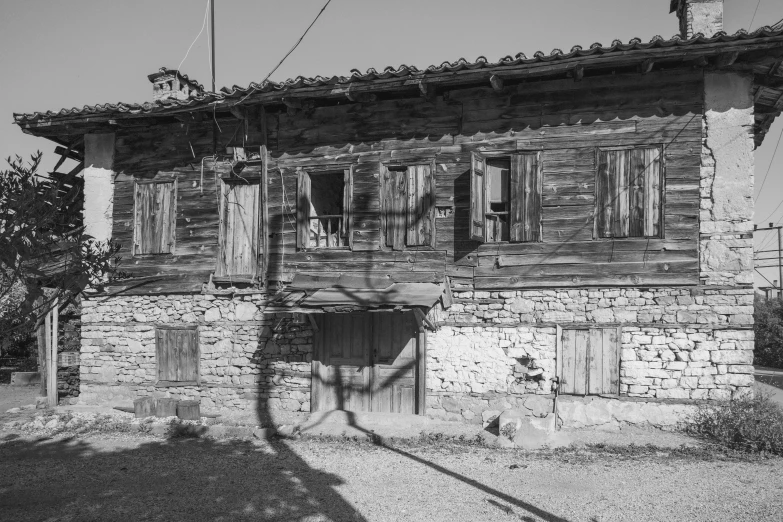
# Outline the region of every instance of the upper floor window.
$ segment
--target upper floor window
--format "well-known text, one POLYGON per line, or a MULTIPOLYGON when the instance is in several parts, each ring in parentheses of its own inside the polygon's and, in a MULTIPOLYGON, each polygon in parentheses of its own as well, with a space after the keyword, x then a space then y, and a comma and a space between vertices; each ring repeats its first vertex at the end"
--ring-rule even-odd
POLYGON ((381 244, 385 247, 400 251, 406 247, 427 246, 435 246, 435 191, 434 164, 426 164, 403 166, 381 166, 381 244))
POLYGON ((164 182, 136 182, 134 196, 134 254, 165 254, 174 252, 176 220, 176 181, 168 181, 164 182))
POLYGON ((596 202, 595 237, 600 238, 648 237, 662 237, 662 185, 661 148, 651 147, 600 149, 596 185, 596 202))
POLYGON ((351 168, 338 171, 299 170, 297 196, 297 242, 299 248, 338 248, 350 246, 349 213, 351 197, 351 168))
POLYGON ((483 242, 528 242, 541 241, 541 197, 542 191, 541 158, 540 152, 493 155, 475 152, 472 155, 471 182, 471 238, 483 242))

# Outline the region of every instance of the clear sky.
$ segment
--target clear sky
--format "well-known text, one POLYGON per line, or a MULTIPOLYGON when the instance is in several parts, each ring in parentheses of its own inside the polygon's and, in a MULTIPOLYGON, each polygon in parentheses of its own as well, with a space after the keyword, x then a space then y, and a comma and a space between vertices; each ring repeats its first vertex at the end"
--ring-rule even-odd
MULTIPOLYGON (((667 38, 678 32, 677 16, 669 13, 669 0, 333 0, 301 45, 270 79, 279 81, 294 76, 347 75, 353 69, 363 70, 405 64, 421 67, 463 57, 470 60, 482 55, 492 60, 522 52, 531 57, 538 50, 548 53, 556 47, 566 52, 574 45, 610 44, 615 38, 627 42, 635 36, 647 41, 657 34, 667 38)), ((27 156, 39 149, 45 153, 45 166, 54 166, 53 142, 24 135, 12 122, 12 113, 52 110, 111 102, 143 102, 151 99, 152 88, 146 76, 162 66, 177 68, 202 26, 207 0, 0 0, 0 157, 17 154, 27 156)), ((261 81, 293 45, 323 5, 326 0, 215 0, 217 87, 261 81)), ((783 141, 772 165, 773 151, 783 128, 783 118, 779 118, 756 155, 757 222, 783 222, 783 205, 768 217, 783 199, 783 141), (771 165, 768 178, 759 196, 760 182, 771 165)), ((182 66, 182 71, 210 88, 206 27, 182 66)), ((725 0, 725 30, 730 33, 750 26, 758 0, 725 0)), ((752 29, 783 20, 783 0, 760 0, 752 29)), ((777 278, 776 269, 764 272, 769 279, 777 278)), ((757 246, 767 239, 758 233, 757 246)), ((757 276, 757 284, 767 284, 757 276)))

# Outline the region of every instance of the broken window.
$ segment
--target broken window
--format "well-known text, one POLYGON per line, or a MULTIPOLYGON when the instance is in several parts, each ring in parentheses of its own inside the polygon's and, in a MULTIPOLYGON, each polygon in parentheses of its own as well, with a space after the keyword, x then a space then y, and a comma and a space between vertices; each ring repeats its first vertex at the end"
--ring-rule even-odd
POLYGON ((596 202, 595 237, 602 238, 645 237, 661 237, 662 193, 661 147, 640 147, 634 148, 600 150, 596 184, 596 202))
POLYGON ((250 182, 232 179, 231 181, 223 181, 221 191, 218 262, 215 276, 220 277, 230 277, 236 280, 251 280, 256 277, 258 270, 259 247, 260 197, 260 183, 256 180, 250 182))
POLYGON ((165 254, 173 252, 175 240, 176 212, 176 182, 171 180, 166 182, 136 182, 134 196, 134 254, 165 254))
POLYGON ((435 191, 434 168, 432 164, 406 166, 381 166, 381 222, 382 244, 395 250, 401 250, 408 246, 435 246, 435 191))
POLYGON ((336 172, 317 172, 303 170, 299 172, 298 185, 298 248, 338 248, 350 246, 349 235, 349 216, 351 177, 351 168, 336 172))
POLYGON ((499 242, 503 241, 520 242, 541 241, 541 168, 540 153, 521 153, 506 155, 490 156, 480 153, 473 153, 471 173, 471 238, 483 242, 499 242))
POLYGON ((156 332, 157 386, 178 385, 197 385, 199 380, 199 355, 197 331, 195 327, 176 328, 157 327, 156 332))
POLYGON ((558 340, 557 353, 557 367, 559 392, 565 394, 582 395, 619 394, 619 372, 620 360, 619 355, 621 334, 619 328, 586 328, 584 329, 563 329, 558 340))

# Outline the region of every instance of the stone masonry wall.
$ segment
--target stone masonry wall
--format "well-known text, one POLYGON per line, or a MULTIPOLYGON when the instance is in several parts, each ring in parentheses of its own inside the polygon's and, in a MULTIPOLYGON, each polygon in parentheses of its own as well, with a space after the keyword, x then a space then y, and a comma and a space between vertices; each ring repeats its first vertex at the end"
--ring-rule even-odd
POLYGON ((130 400, 144 395, 169 396, 185 399, 199 399, 205 409, 252 410, 259 407, 258 399, 264 399, 260 407, 293 411, 309 411, 312 334, 310 327, 297 324, 286 314, 265 316, 258 311, 264 295, 257 294, 250 296, 226 298, 207 295, 151 296, 116 297, 105 299, 85 299, 83 303, 81 363, 81 399, 88 403, 118 400, 130 400), (156 388, 155 324, 189 326, 198 325, 200 360, 200 386, 156 388))

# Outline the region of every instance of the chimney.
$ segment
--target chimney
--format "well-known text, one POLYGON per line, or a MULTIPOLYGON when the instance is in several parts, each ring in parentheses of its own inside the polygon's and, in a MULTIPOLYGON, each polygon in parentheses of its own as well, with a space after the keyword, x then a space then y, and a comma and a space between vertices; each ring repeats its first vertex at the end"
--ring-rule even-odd
POLYGON ((147 76, 149 80, 153 85, 153 100, 156 101, 169 99, 184 100, 204 93, 204 87, 196 81, 189 79, 187 75, 183 75, 177 70, 171 70, 164 67, 159 70, 160 71, 147 76))
POLYGON ((700 33, 708 38, 712 37, 718 32, 723 31, 723 0, 671 0, 670 7, 670 12, 676 12, 679 19, 680 32, 680 36, 685 39, 691 39, 695 34, 700 33))

